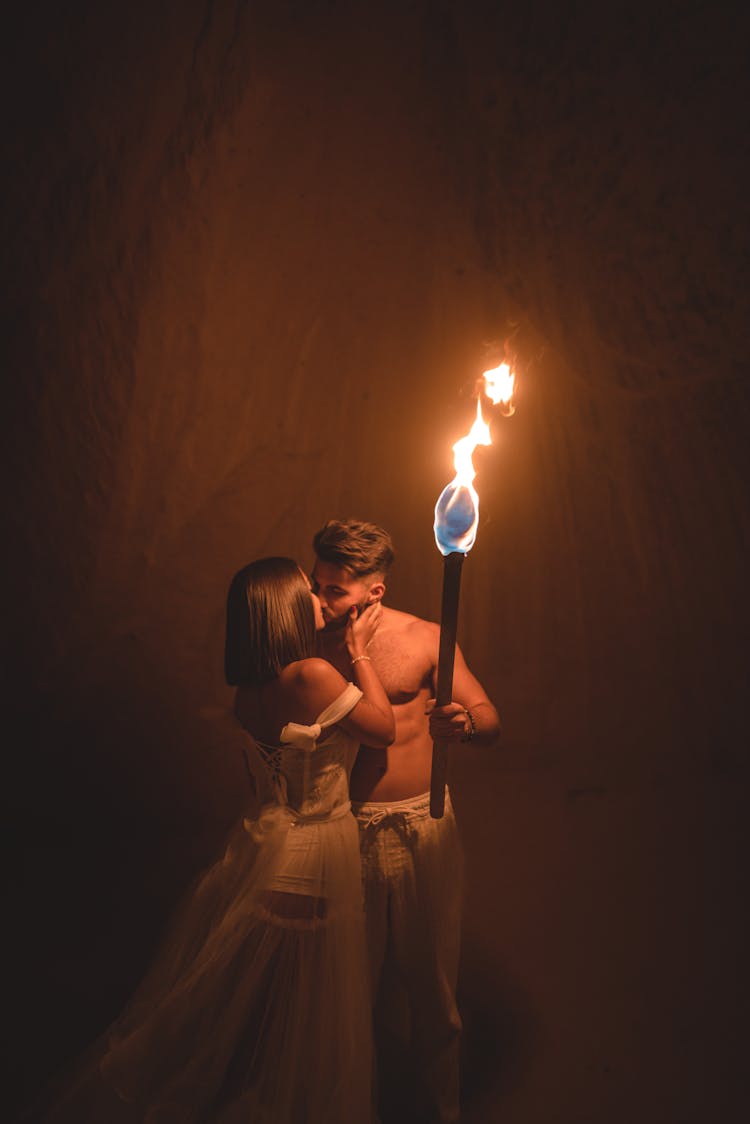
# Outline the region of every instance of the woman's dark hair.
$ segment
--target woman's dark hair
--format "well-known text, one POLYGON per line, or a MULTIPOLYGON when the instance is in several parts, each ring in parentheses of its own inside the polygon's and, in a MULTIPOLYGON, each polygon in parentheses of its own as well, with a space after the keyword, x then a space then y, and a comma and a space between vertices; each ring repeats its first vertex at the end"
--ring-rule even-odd
POLYGON ((232 578, 227 599, 225 653, 225 676, 227 683, 234 686, 263 683, 275 678, 288 663, 315 655, 315 618, 308 581, 294 561, 284 557, 271 557, 258 560, 244 567, 232 578))

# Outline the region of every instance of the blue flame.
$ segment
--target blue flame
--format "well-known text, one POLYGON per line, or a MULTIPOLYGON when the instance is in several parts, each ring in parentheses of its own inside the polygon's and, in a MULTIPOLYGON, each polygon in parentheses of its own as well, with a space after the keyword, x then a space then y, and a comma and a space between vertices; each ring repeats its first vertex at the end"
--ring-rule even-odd
POLYGON ((437 545, 443 556, 457 551, 466 554, 474 545, 478 521, 478 496, 473 487, 457 484, 455 480, 445 487, 435 506, 434 532, 437 545))

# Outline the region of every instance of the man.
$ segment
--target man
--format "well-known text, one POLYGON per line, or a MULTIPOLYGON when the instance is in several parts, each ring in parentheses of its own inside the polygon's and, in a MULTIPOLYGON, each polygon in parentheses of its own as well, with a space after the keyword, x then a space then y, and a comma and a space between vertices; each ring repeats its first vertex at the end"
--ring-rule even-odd
MULTIPOLYGON (((403 1119, 449 1124, 459 1120, 459 1040, 461 1024, 455 1001, 461 918, 461 851, 449 792, 442 820, 429 817, 429 795, 433 740, 491 743, 500 731, 496 709, 456 648, 452 703, 440 708, 434 707, 440 626, 384 605, 382 623, 367 650, 395 711, 396 739, 387 750, 361 747, 351 776, 351 796, 359 823, 378 1068, 382 1079, 388 1057, 409 1054, 409 1079, 414 1100, 403 1119), (408 1025, 398 1013, 399 988, 408 1025), (394 1035, 408 1039, 393 1051, 394 1035)), ((311 578, 327 624, 321 636, 321 652, 348 678, 353 677, 343 634, 348 616, 385 597, 386 578, 394 557, 390 535, 379 526, 354 520, 328 522, 313 538, 316 559, 311 578)))

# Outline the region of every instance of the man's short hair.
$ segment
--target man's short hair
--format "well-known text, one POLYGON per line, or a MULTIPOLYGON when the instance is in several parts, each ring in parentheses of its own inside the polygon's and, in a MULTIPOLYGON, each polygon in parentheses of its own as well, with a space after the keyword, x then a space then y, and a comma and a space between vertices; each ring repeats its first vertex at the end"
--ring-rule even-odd
POLYGON ((386 576, 393 562, 395 555, 391 538, 387 531, 374 524, 352 519, 340 520, 330 520, 314 535, 313 546, 317 557, 322 561, 346 568, 358 579, 377 573, 386 576))

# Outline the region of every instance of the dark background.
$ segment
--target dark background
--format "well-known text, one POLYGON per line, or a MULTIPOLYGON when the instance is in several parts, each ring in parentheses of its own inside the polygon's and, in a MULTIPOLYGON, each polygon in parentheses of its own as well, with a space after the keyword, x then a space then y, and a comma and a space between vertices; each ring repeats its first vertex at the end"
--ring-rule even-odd
POLYGON ((74 2, 20 7, 3 22, 3 276, 6 718, 3 819, 10 852, 4 928, 10 939, 6 1107, 12 1111, 112 1018, 141 974, 165 917, 192 873, 211 858, 244 802, 240 756, 209 715, 231 698, 222 681, 223 603, 230 575, 253 556, 287 552, 309 567, 311 535, 326 518, 352 515, 386 524, 399 554, 389 590, 390 604, 437 619, 442 569, 432 536, 432 505, 452 474, 450 446, 472 424, 472 383, 511 337, 520 381, 516 416, 492 419, 495 445, 476 454, 482 523, 464 571, 459 641, 505 719, 501 746, 455 756, 451 775, 468 857, 463 991, 466 1124, 701 1124, 745 1119, 747 1015, 742 830, 747 798, 748 139, 747 16, 713 4, 567 4, 195 0, 109 5, 74 2))

